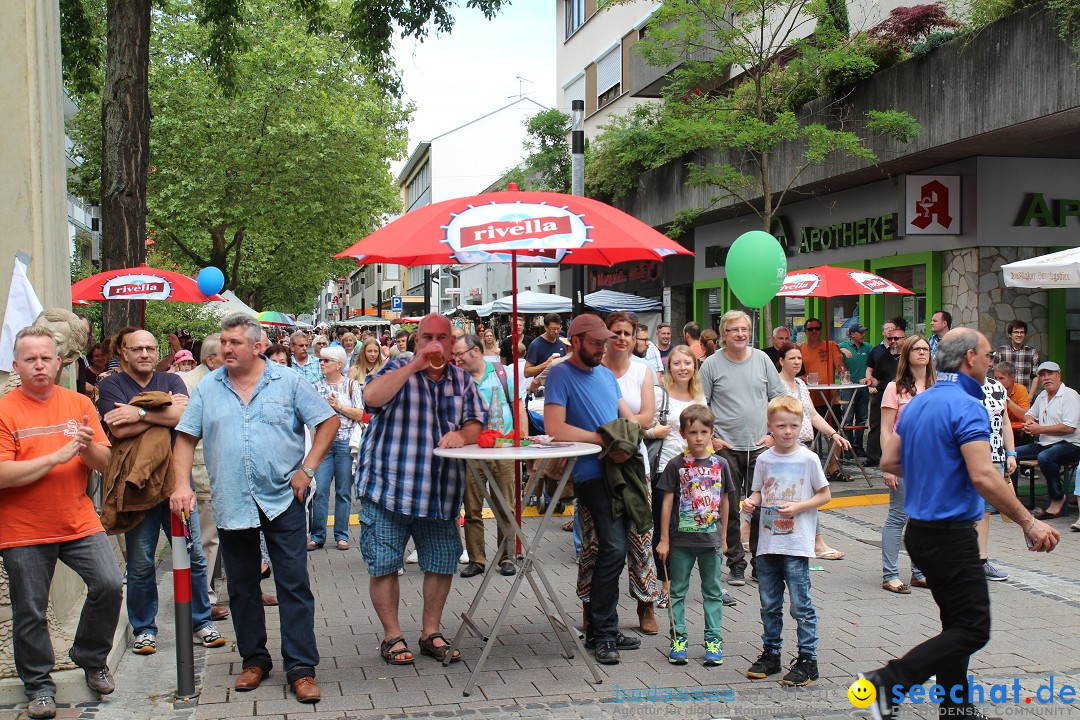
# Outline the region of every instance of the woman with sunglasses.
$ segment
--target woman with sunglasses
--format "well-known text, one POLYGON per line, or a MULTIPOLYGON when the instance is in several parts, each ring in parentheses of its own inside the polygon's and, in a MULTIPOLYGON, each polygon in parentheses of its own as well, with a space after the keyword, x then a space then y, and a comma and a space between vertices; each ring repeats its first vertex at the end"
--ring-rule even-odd
MULTIPOLYGON (((932 386, 936 377, 933 368, 928 341, 918 334, 905 340, 900 348, 896 380, 889 383, 883 394, 881 404, 881 445, 883 449, 892 441, 896 425, 904 406, 917 394, 932 386)), ((883 589, 897 594, 910 594, 910 587, 928 587, 923 574, 912 562, 910 584, 904 584, 899 578, 898 559, 901 540, 908 518, 904 508, 904 478, 883 472, 884 483, 890 488, 890 502, 888 514, 882 529, 882 539, 883 589)))

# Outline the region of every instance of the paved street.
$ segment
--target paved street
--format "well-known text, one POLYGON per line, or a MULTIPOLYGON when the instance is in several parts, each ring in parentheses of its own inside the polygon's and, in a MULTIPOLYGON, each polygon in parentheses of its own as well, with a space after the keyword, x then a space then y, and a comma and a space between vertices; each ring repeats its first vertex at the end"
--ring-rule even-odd
MULTIPOLYGON (((724 610, 724 666, 713 669, 702 668, 702 616, 691 609, 701 594, 692 588, 688 603, 691 664, 677 668, 665 661, 667 616, 660 614, 661 636, 645 637, 640 651, 624 653, 622 665, 600 669, 604 682, 594 686, 581 658, 566 659, 526 584, 470 698, 460 693, 481 647, 479 639, 467 639, 461 649, 466 661, 445 669, 432 658, 418 656, 414 666, 389 667, 377 656, 380 628, 367 596, 367 575, 355 543, 347 553, 328 548, 310 554, 322 664, 317 672, 324 700, 316 706, 301 706, 287 691, 280 666, 256 692, 237 693, 231 688, 240 664, 232 644, 217 650, 195 649, 200 695, 197 706, 172 704, 175 675, 170 622, 172 606, 163 602, 158 654, 147 658, 127 653, 116 673, 118 692, 99 705, 61 710, 67 717, 128 718, 364 718, 387 717, 604 718, 660 716, 673 718, 826 717, 861 715, 847 701, 846 690, 858 670, 871 669, 937 631, 937 614, 928 590, 901 597, 880 590, 880 526, 887 510, 878 497, 854 495, 868 491, 863 481, 837 489, 852 506, 823 511, 821 525, 831 545, 848 553, 843 561, 815 561, 812 576, 820 630, 819 681, 801 690, 783 688, 776 679, 749 681, 743 673, 761 650, 756 585, 729 588, 739 605, 724 610), (712 690, 729 701, 613 702, 620 692, 648 694, 652 686, 704 692, 712 690)), ((991 643, 973 659, 972 672, 982 685, 1021 683, 1020 705, 999 706, 997 715, 1080 716, 1080 709, 1057 705, 1024 704, 1025 698, 1047 682, 1079 684, 1080 654, 1075 629, 1080 600, 1080 534, 1067 531, 1073 518, 1053 521, 1064 537, 1060 548, 1047 557, 1028 554, 1017 526, 992 518, 991 559, 1012 576, 1008 582, 991 584, 995 626, 991 643)), ((555 528, 542 550, 546 568, 568 611, 577 619, 581 610, 572 593, 576 572, 571 535, 555 528)), ((402 624, 413 651, 420 631, 421 572, 411 564, 402 578, 402 624)), ((480 580, 455 578, 446 616, 446 634, 452 637, 457 625, 452 614, 465 610, 480 580)), ((633 602, 624 596, 619 610, 626 633, 636 619, 633 602)), ((786 617, 784 663, 794 660, 794 627, 786 617)), ((501 598, 513 579, 496 575, 489 599, 501 598)), ((278 656, 278 619, 275 611, 268 613, 273 655, 278 656)), ((904 717, 932 717, 926 706, 906 705, 904 717)), ((489 626, 497 614, 489 601, 478 617, 489 626)), ((163 572, 162 599, 172 596, 169 577, 163 572)), ((907 580, 908 560, 901 556, 902 578, 907 580)), ((228 620, 219 627, 229 637, 232 633, 228 620)))

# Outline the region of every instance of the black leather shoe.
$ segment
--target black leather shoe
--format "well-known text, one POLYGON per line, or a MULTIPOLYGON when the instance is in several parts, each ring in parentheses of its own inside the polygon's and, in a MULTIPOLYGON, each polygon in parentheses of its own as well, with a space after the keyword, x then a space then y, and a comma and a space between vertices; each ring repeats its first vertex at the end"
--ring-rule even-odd
MULTIPOLYGON (((635 650, 640 648, 642 641, 638 638, 629 637, 619 632, 617 638, 615 645, 617 650, 635 650)), ((584 643, 584 647, 588 650, 596 650, 596 642, 594 637, 587 637, 584 643)))
POLYGON ((485 570, 484 566, 470 562, 459 573, 461 578, 468 578, 483 574, 485 570))
POLYGON ((514 576, 517 572, 517 567, 511 561, 504 561, 498 565, 498 572, 505 576, 514 576))
POLYGON ((595 652, 596 661, 601 664, 608 665, 615 665, 620 663, 620 655, 615 641, 604 641, 599 644, 595 652))

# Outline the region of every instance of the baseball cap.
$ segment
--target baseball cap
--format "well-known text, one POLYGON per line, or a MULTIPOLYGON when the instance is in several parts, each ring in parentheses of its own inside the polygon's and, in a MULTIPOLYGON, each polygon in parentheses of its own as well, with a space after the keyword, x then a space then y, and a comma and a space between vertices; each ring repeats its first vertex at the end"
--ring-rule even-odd
POLYGON ((191 334, 188 329, 181 329, 177 331, 176 335, 178 339, 191 339, 191 334))
POLYGON ((616 336, 612 332, 608 330, 604 322, 597 316, 593 314, 582 314, 574 318, 571 323, 567 333, 568 337, 584 334, 595 340, 606 340, 616 336))
POLYGON ((856 323, 849 326, 847 331, 849 335, 856 332, 865 334, 868 329, 860 324, 856 323))
POLYGON ((1060 367, 1058 363, 1051 361, 1045 361, 1039 365, 1037 369, 1037 373, 1044 371, 1060 372, 1060 367))

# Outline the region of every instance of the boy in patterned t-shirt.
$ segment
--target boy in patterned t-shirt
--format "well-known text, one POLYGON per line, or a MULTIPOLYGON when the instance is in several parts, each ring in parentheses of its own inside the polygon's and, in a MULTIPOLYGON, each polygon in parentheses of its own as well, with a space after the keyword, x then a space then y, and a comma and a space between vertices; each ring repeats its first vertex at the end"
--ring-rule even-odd
POLYGON ((722 561, 716 550, 723 548, 728 512, 728 493, 735 493, 727 461, 713 452, 711 441, 715 422, 712 412, 705 405, 691 405, 680 414, 680 431, 688 446, 681 463, 674 459, 667 464, 656 486, 663 495, 660 524, 661 537, 655 552, 666 566, 670 583, 671 645, 668 662, 679 665, 687 664, 687 637, 685 629, 685 602, 695 561, 700 571, 705 618, 705 667, 719 666, 723 662, 721 625, 722 615, 722 561), (673 511, 676 495, 678 499, 678 511, 673 511))

